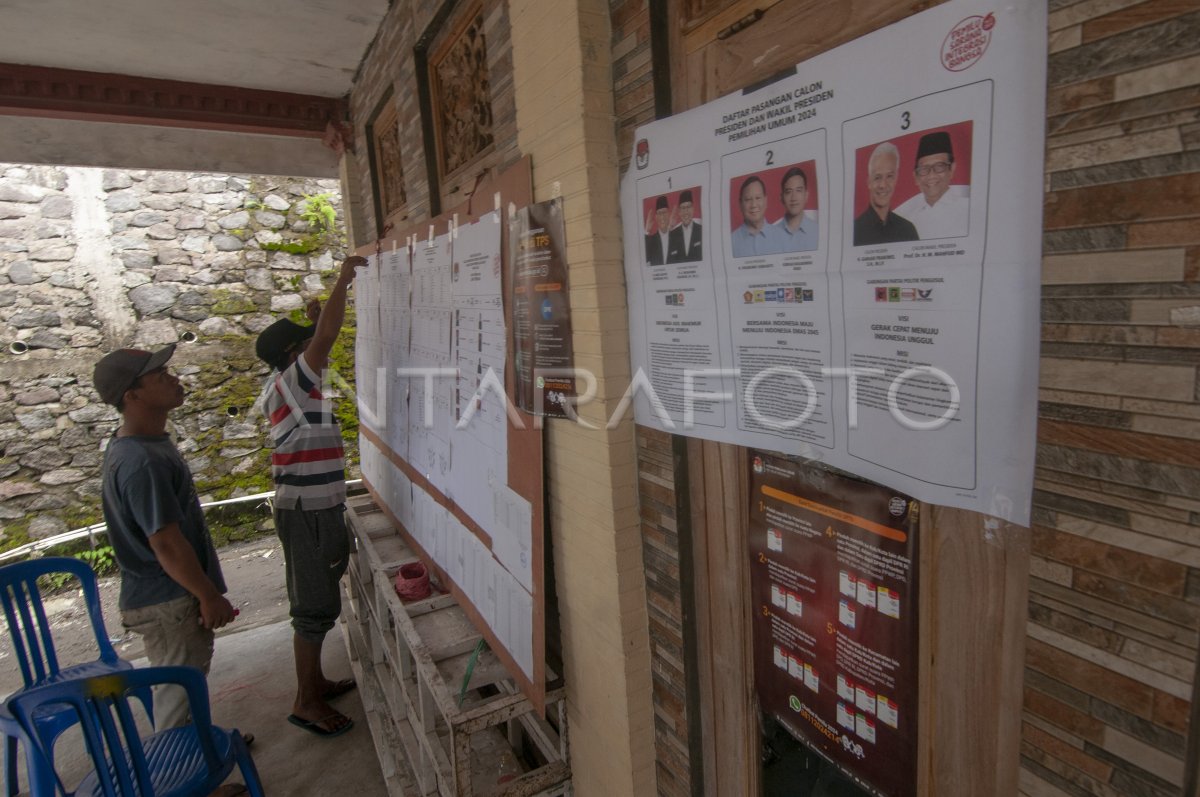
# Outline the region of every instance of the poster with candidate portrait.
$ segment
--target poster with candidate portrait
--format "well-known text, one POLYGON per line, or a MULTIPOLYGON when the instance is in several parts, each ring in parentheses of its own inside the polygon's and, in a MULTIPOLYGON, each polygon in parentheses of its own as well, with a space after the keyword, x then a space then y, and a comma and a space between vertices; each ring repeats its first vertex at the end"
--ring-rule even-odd
POLYGON ((981 0, 952 0, 808 60, 777 79, 638 129, 632 166, 621 182, 636 421, 664 431, 809 457, 932 503, 966 508, 1026 525, 1029 521, 1035 440, 1042 186, 1041 151, 1045 93, 1044 4, 1026 0, 999 8, 981 0), (698 260, 672 264, 671 232, 680 224, 680 197, 686 189, 693 200, 690 215, 703 229, 698 260))

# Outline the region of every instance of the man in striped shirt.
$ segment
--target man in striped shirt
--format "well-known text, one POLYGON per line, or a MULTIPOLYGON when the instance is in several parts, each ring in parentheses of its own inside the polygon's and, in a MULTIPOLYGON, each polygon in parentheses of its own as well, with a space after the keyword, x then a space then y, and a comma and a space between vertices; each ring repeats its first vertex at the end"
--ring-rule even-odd
POLYGON ((272 473, 275 484, 274 521, 284 554, 292 624, 297 690, 289 722, 322 737, 338 736, 352 728, 352 720, 329 705, 329 700, 354 688, 354 680, 332 681, 324 676, 320 660, 324 639, 341 612, 340 579, 348 566, 349 542, 343 514, 346 491, 341 430, 321 389, 323 373, 344 320, 347 291, 358 268, 367 266, 367 259, 354 255, 344 261, 324 308, 314 299, 306 308, 311 327, 282 318, 261 332, 255 345, 258 356, 274 369, 266 389, 266 412, 271 424, 272 473))

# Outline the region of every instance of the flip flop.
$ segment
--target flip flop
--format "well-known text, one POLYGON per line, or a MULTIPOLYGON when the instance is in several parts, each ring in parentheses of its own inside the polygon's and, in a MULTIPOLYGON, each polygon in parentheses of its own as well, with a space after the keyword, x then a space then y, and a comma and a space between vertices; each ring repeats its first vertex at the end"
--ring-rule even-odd
POLYGON ((323 700, 331 700, 339 697, 355 689, 357 685, 353 678, 346 678, 333 683, 323 696, 323 700))
POLYGON ((240 795, 247 794, 248 790, 244 784, 236 783, 221 786, 209 795, 209 797, 240 797, 240 795))
POLYGON ((306 720, 294 714, 290 714, 286 720, 292 724, 318 736, 329 738, 336 737, 350 730, 353 726, 353 720, 347 717, 347 722, 343 725, 332 730, 325 728, 323 724, 335 718, 345 716, 336 712, 327 716, 315 721, 306 720))

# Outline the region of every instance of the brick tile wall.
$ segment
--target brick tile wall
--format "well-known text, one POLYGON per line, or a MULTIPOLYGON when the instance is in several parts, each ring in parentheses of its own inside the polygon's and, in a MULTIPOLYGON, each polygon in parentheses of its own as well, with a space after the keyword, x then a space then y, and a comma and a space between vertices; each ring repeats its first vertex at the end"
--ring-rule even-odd
POLYGON ((1196 527, 1200 505, 1200 407, 1196 407, 1200 312, 1200 146, 1194 132, 1200 119, 1200 14, 1195 3, 1170 0, 1050 0, 1050 36, 1041 399, 1022 747, 1023 794, 1180 795, 1200 616, 1200 535, 1196 527))
MULTIPOLYGON (((350 113, 357 151, 351 162, 357 176, 359 213, 354 220, 353 236, 356 247, 375 238, 376 223, 370 172, 368 125, 379 103, 392 91, 390 102, 398 107, 407 205, 398 213, 401 226, 430 217, 430 179, 426 168, 414 50, 418 39, 428 29, 441 3, 434 0, 393 2, 360 69, 350 97, 350 113)), ((507 4, 504 0, 483 0, 482 7, 487 52, 495 145, 485 156, 455 173, 441 185, 442 207, 458 204, 474 183, 476 175, 493 167, 501 171, 521 158, 517 140, 517 123, 512 74, 512 47, 507 4)), ((458 16, 453 15, 441 28, 428 49, 431 55, 455 27, 458 16)), ((454 13, 462 15, 469 4, 463 4, 454 13)))

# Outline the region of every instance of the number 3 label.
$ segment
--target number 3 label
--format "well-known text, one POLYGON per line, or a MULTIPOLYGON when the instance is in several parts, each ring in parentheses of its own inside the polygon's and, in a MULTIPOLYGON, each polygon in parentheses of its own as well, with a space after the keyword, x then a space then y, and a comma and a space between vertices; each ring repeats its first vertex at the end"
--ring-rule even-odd
POLYGON ((910 112, 906 111, 901 114, 901 119, 902 121, 900 127, 903 130, 908 130, 911 124, 910 112))

